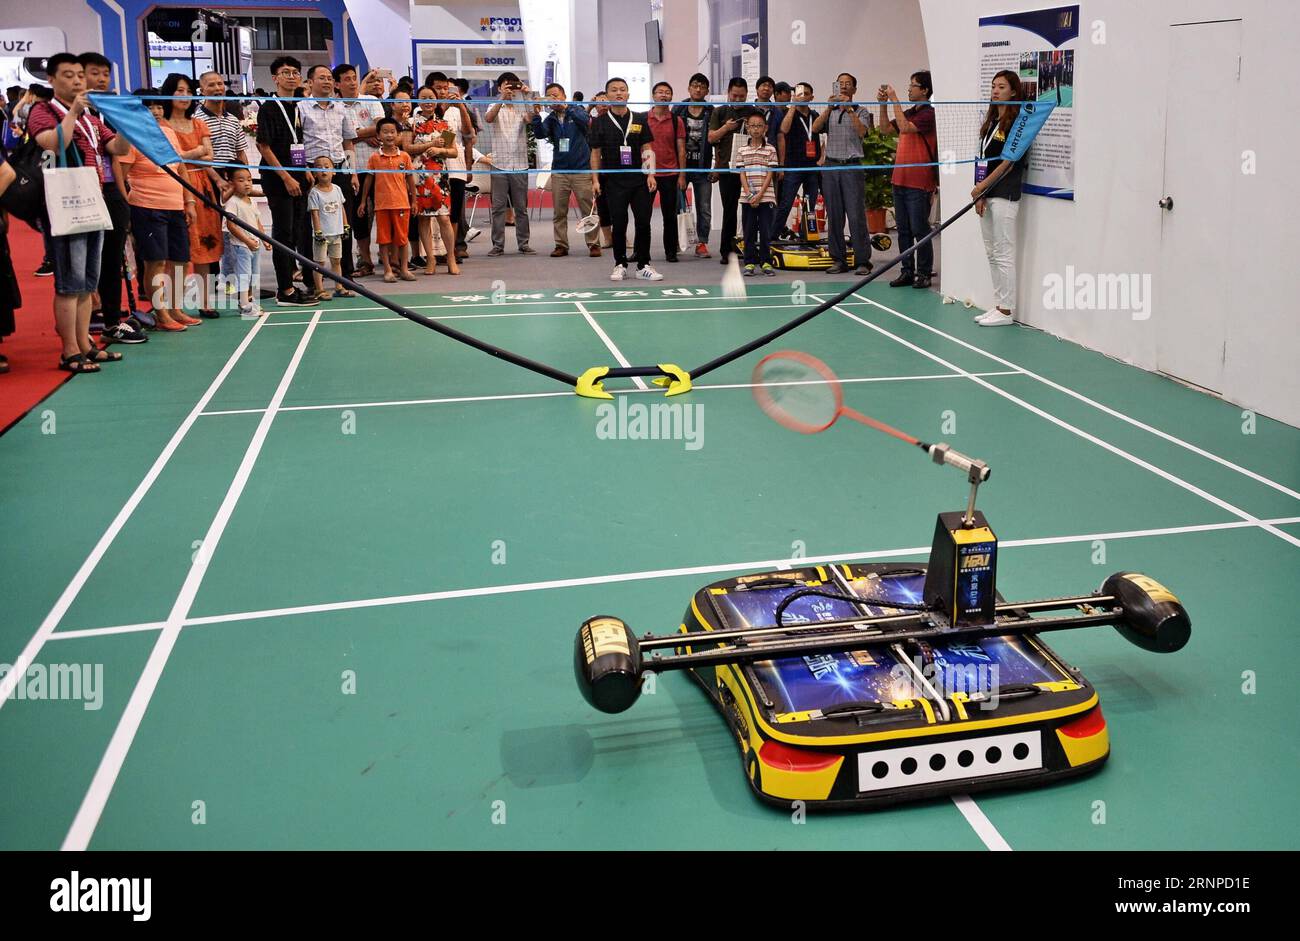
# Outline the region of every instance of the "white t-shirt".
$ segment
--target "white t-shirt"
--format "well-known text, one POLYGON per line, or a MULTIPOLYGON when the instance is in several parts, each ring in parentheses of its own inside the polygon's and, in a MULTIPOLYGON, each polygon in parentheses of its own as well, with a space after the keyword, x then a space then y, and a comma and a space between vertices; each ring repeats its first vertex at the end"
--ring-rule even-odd
MULTIPOLYGON (((260 220, 256 206, 251 198, 245 199, 237 195, 229 198, 224 207, 226 212, 253 228, 258 228, 260 220)), ((226 227, 243 238, 255 237, 245 230, 228 222, 226 227)))
POLYGON ((344 216, 343 193, 337 185, 331 184, 327 191, 318 186, 313 186, 308 195, 308 212, 315 211, 319 214, 320 231, 323 236, 342 236, 344 226, 344 216))
POLYGON ((449 105, 441 117, 455 135, 457 156, 444 159, 444 167, 448 172, 449 178, 463 180, 467 178, 464 156, 464 143, 473 133, 472 124, 467 128, 462 128, 462 116, 459 108, 453 105, 449 105))

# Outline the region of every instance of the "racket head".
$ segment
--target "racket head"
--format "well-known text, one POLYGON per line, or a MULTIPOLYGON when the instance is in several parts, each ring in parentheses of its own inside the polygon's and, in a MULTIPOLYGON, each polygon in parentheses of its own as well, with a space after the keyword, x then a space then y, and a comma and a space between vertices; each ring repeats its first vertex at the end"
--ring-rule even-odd
POLYGON ((593 210, 593 212, 579 220, 576 225, 576 229, 578 233, 585 234, 595 229, 599 226, 599 216, 597 212, 593 210))
POLYGON ((752 391, 756 401, 765 414, 784 427, 805 434, 814 434, 826 430, 838 419, 844 407, 841 384, 834 372, 820 359, 800 351, 786 350, 763 356, 752 372, 752 391))

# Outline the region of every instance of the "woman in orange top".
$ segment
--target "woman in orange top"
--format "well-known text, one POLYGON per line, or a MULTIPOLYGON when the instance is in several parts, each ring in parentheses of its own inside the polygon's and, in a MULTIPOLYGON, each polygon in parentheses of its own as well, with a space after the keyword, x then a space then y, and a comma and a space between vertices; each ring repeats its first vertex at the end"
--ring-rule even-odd
MULTIPOLYGON (((199 200, 196 207, 196 220, 190 227, 192 268, 200 280, 200 316, 210 318, 218 317, 210 275, 221 258, 223 248, 222 223, 219 212, 199 200)), ((164 101, 164 124, 175 131, 181 148, 180 155, 187 159, 212 160, 210 129, 202 119, 192 117, 197 101, 164 101)), ((207 167, 199 165, 186 165, 188 181, 215 203, 219 198, 211 183, 207 167)), ((193 94, 191 80, 184 75, 173 73, 164 81, 161 95, 185 96, 193 94)))

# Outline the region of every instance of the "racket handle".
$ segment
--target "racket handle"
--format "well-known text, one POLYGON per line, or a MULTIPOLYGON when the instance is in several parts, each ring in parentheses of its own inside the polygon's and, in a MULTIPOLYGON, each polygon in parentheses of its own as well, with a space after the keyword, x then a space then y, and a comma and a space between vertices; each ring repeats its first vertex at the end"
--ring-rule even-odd
POLYGON ((953 449, 946 443, 940 443, 929 446, 929 452, 935 463, 953 466, 965 474, 973 485, 987 480, 990 474, 990 469, 984 461, 973 459, 953 449))

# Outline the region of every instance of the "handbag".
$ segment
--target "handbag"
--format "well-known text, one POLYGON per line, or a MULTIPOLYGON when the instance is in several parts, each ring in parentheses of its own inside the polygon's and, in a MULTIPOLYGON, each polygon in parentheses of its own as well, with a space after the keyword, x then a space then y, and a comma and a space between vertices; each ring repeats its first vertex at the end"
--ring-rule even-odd
POLYGON ((63 141, 62 128, 60 123, 56 126, 58 145, 58 166, 43 171, 46 210, 50 225, 50 236, 60 237, 113 229, 112 221, 103 198, 98 169, 81 165, 80 152, 73 148, 78 166, 68 167, 63 141))
POLYGON ((684 189, 678 191, 678 246, 688 247, 694 245, 698 241, 694 213, 690 202, 684 189))

